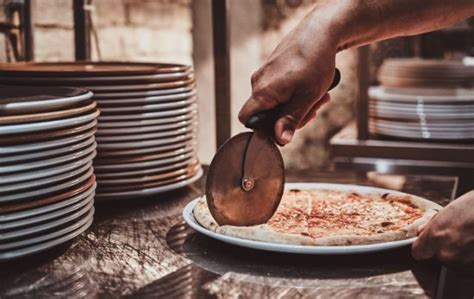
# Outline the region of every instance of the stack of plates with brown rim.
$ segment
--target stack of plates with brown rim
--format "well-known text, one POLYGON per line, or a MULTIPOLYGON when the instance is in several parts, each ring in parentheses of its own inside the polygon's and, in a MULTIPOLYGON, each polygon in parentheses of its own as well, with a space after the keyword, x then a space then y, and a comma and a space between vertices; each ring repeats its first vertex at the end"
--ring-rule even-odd
POLYGON ((98 155, 94 162, 98 185, 96 199, 117 199, 151 195, 183 187, 197 180, 202 174, 202 169, 197 158, 197 98, 193 72, 190 66, 174 64, 126 63, 114 62, 105 63, 29 63, 0 65, 0 80, 6 84, 18 85, 25 81, 39 85, 64 85, 84 87, 94 92, 94 97, 101 112, 96 138, 98 145, 98 155))
POLYGON ((469 88, 464 86, 474 86, 474 67, 463 65, 457 62, 437 61, 430 60, 424 61, 417 59, 393 59, 383 64, 379 77, 382 86, 370 87, 369 92, 369 131, 374 135, 406 139, 422 140, 445 141, 453 142, 474 140, 474 88, 469 88), (398 80, 387 79, 390 77, 398 80))
POLYGON ((99 112, 92 98, 92 93, 84 89, 72 88, 61 88, 25 87, 0 87, 0 260, 11 259, 38 252, 68 241, 82 233, 91 225, 94 211, 93 207, 96 184, 93 172, 92 161, 96 154, 96 143, 94 138, 99 112))
POLYGON ((387 59, 380 68, 378 75, 378 79, 383 86, 387 87, 400 88, 413 87, 417 88, 422 87, 429 88, 452 87, 457 88, 461 87, 468 88, 474 87, 474 67, 465 65, 460 61, 455 61, 432 59, 406 58, 400 58, 398 59, 387 59))

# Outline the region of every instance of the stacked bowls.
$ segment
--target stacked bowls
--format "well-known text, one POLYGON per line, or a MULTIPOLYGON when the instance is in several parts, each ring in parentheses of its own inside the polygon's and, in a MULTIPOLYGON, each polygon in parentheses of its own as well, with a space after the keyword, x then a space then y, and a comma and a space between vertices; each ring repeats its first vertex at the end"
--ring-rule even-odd
POLYGON ((29 63, 0 65, 0 79, 4 84, 17 85, 27 82, 37 85, 72 86, 80 86, 92 91, 101 113, 99 118, 96 138, 98 145, 98 154, 94 164, 98 184, 96 199, 119 199, 151 195, 183 187, 197 180, 203 173, 197 157, 197 98, 192 67, 174 64, 158 64, 109 62, 111 63, 29 63))
POLYGON ((92 98, 92 93, 83 89, 65 88, 0 87, 0 261, 38 252, 70 240, 83 232, 91 225, 94 211, 93 204, 96 185, 91 162, 96 155, 96 143, 94 137, 99 112, 92 98))
POLYGON ((387 61, 382 65, 379 75, 379 80, 383 86, 370 87, 369 92, 369 130, 373 135, 406 139, 431 141, 468 141, 474 139, 474 78, 474 67, 465 65, 460 62, 437 60, 403 59, 392 59, 387 61))

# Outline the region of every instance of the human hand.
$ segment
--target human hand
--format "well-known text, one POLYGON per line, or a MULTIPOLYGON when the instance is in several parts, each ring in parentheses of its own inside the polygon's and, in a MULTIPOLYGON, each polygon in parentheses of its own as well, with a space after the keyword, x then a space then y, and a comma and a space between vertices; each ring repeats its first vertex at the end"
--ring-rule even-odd
POLYGON ((301 128, 316 116, 316 111, 331 98, 327 92, 333 80, 335 72, 335 57, 337 50, 337 44, 333 36, 315 23, 314 16, 308 16, 291 32, 283 39, 261 68, 252 75, 252 94, 242 108, 239 114, 240 121, 244 123, 252 116, 259 112, 273 109, 279 106, 279 114, 274 126, 274 133, 276 141, 281 144, 286 144, 290 142, 296 129, 301 128))
POLYGON ((474 265, 474 191, 470 191, 449 204, 442 210, 424 227, 420 227, 419 232, 419 238, 413 243, 412 250, 413 257, 418 260, 426 260, 435 257, 445 264, 451 266, 464 268, 468 265, 474 265))

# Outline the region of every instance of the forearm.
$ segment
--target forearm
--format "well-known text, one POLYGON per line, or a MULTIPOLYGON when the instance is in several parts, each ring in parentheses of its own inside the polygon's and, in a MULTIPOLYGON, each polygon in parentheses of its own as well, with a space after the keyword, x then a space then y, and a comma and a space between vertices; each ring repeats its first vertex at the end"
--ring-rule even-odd
POLYGON ((418 34, 435 30, 448 26, 474 15, 474 0, 346 0, 329 0, 318 3, 311 13, 304 19, 308 26, 314 27, 330 36, 340 50, 394 37, 418 34))

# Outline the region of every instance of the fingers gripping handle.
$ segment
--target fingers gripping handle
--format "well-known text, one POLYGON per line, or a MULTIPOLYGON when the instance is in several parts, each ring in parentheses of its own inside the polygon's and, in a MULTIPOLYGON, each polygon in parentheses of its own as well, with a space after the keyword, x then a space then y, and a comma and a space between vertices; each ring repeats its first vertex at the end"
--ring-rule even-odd
MULTIPOLYGON (((280 116, 280 111, 279 107, 274 108, 274 109, 258 113, 252 116, 246 121, 245 126, 251 129, 258 129, 263 130, 267 132, 273 137, 273 128, 275 123, 280 116)), ((334 78, 332 83, 328 90, 329 91, 331 90, 339 84, 341 75, 340 76, 340 72, 336 67, 334 78)))

